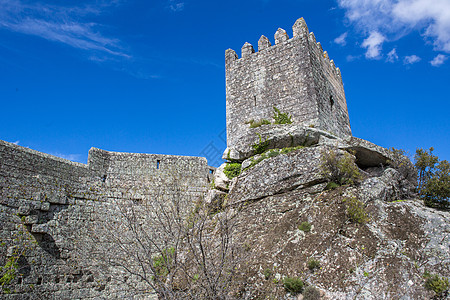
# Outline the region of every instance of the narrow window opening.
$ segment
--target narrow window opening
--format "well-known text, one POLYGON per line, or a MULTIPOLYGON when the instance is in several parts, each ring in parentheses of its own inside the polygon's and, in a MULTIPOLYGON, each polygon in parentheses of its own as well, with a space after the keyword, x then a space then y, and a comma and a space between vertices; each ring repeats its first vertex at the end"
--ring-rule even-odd
POLYGON ((42 283, 42 277, 38 277, 38 279, 36 285, 41 285, 42 283))
POLYGON ((211 168, 209 171, 210 174, 213 174, 213 170, 211 168))
POLYGON ((257 105, 256 102, 256 96, 254 96, 254 105, 256 106, 257 105))
POLYGON ((160 160, 157 160, 156 168, 159 169, 160 169, 160 160))
POLYGON ((331 108, 333 108, 334 102, 333 96, 331 94, 330 97, 330 104, 331 108))

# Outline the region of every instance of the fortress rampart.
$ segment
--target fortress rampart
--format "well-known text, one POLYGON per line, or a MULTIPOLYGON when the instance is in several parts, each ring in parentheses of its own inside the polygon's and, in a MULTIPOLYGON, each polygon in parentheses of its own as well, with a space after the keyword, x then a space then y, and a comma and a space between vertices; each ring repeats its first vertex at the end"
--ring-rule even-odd
MULTIPOLYGON (((204 194, 208 181, 209 168, 205 158, 167 155, 118 153, 92 148, 89 152, 88 164, 76 163, 6 142, 0 140, 0 238, 3 245, 0 249, 1 262, 12 254, 16 247, 24 247, 16 239, 28 234, 32 236, 33 243, 26 242, 30 248, 19 260, 19 274, 16 279, 15 290, 24 299, 42 299, 113 298, 123 298, 132 296, 137 292, 130 288, 131 280, 127 283, 96 278, 88 260, 74 256, 74 246, 81 232, 95 222, 115 222, 117 218, 117 211, 115 207, 120 200, 151 201, 157 196, 168 200, 174 197, 181 197, 187 201, 195 201, 204 194), (27 232, 23 232, 19 227, 23 223, 27 226, 27 232)), ((14 294, 1 296, 16 299, 14 294)))
POLYGON ((258 53, 251 44, 245 43, 241 50, 241 58, 231 49, 226 50, 225 56, 226 68, 226 101, 227 123, 227 141, 228 147, 232 147, 236 139, 240 138, 243 128, 249 125, 245 123, 250 120, 271 119, 274 105, 283 112, 287 112, 292 115, 293 123, 301 123, 331 132, 341 137, 351 135, 351 131, 342 79, 340 71, 316 41, 314 34, 310 33, 303 18, 296 21, 293 27, 293 37, 290 38, 284 29, 278 29, 275 34, 275 45, 272 45, 267 37, 261 36, 258 42, 258 53))

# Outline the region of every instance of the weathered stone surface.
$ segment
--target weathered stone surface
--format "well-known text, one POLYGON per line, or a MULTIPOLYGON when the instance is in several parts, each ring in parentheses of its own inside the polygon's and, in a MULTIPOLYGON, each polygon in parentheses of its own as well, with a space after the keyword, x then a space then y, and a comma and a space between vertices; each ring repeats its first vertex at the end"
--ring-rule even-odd
POLYGON ((256 154, 253 145, 263 142, 267 143, 266 150, 277 148, 293 147, 298 146, 310 146, 319 143, 319 139, 323 136, 333 140, 338 138, 329 133, 324 131, 299 124, 284 124, 282 125, 265 125, 255 128, 250 128, 247 124, 247 128, 241 130, 242 136, 239 137, 233 146, 226 149, 223 155, 223 159, 228 159, 242 161, 256 154))
POLYGON ((253 167, 244 171, 237 179, 235 184, 230 190, 228 198, 228 204, 234 204, 240 202, 251 202, 269 196, 278 194, 297 189, 301 189, 317 185, 325 182, 326 180, 320 171, 321 159, 322 153, 332 148, 324 146, 300 149, 286 154, 281 154, 275 157, 265 159, 253 167))
POLYGON ((320 163, 319 154, 333 146, 322 145, 298 150, 288 154, 266 159, 239 175, 229 191, 228 202, 240 212, 235 215, 239 225, 235 232, 239 239, 249 250, 249 257, 240 269, 246 279, 244 288, 247 296, 255 295, 289 299, 281 285, 272 283, 276 278, 300 276, 309 284, 318 287, 323 294, 324 299, 366 299, 395 298, 401 294, 406 299, 430 299, 434 294, 424 288, 423 270, 449 277, 450 273, 450 237, 447 233, 450 229, 450 213, 427 208, 418 200, 404 200, 400 202, 386 202, 399 199, 399 192, 409 183, 399 171, 392 168, 369 169, 366 176, 373 176, 366 179, 358 186, 345 186, 326 192, 321 182, 318 170, 320 163), (350 222, 346 210, 347 202, 352 196, 366 202, 365 209, 370 221, 361 224, 350 222), (320 262, 320 268, 313 272, 308 269, 308 262, 312 257, 320 262), (302 232, 297 226, 306 221, 313 225, 310 232, 302 232), (274 274, 266 281, 264 274, 267 268, 274 274))
POLYGON ((220 210, 222 207, 224 203, 227 193, 220 191, 216 189, 210 189, 206 194, 205 199, 205 203, 213 210, 220 210))
POLYGON ((415 194, 415 185, 402 176, 400 172, 392 168, 388 168, 383 171, 381 175, 377 177, 372 177, 363 181, 359 187, 359 195, 362 201, 366 202, 376 200, 389 201, 401 199, 408 199, 415 194))
POLYGON ((227 192, 229 190, 229 186, 230 180, 226 175, 225 176, 224 169, 226 165, 225 163, 215 170, 214 175, 214 184, 217 189, 227 192))
POLYGON ((23 215, 29 215, 31 211, 31 209, 29 205, 23 205, 18 208, 18 214, 23 215))

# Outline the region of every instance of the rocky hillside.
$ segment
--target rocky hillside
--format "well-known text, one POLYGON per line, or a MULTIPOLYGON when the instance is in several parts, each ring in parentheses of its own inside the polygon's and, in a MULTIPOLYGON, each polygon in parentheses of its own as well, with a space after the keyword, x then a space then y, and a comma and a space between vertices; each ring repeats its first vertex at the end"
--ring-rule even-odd
POLYGON ((237 225, 233 236, 242 244, 246 257, 245 262, 239 265, 239 277, 233 281, 235 296, 246 299, 331 299, 421 299, 446 298, 445 281, 450 275, 450 213, 425 207, 414 193, 416 182, 415 171, 410 161, 399 153, 385 149, 358 138, 340 139, 327 132, 297 125, 268 125, 251 129, 240 139, 241 143, 233 149, 227 149, 224 155, 230 161, 215 172, 215 188, 208 193, 207 201, 212 206, 232 211, 237 225), (304 284, 302 289, 300 279, 304 284))

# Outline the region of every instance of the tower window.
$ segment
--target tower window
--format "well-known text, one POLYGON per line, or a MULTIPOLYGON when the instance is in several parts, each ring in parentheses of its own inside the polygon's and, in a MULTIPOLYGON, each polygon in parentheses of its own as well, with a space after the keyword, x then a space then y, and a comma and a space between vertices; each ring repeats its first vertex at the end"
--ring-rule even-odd
POLYGON ((330 104, 331 108, 333 108, 334 102, 333 96, 331 94, 330 97, 330 104))
POLYGON ((157 160, 156 164, 156 168, 159 169, 160 167, 160 160, 157 160))

